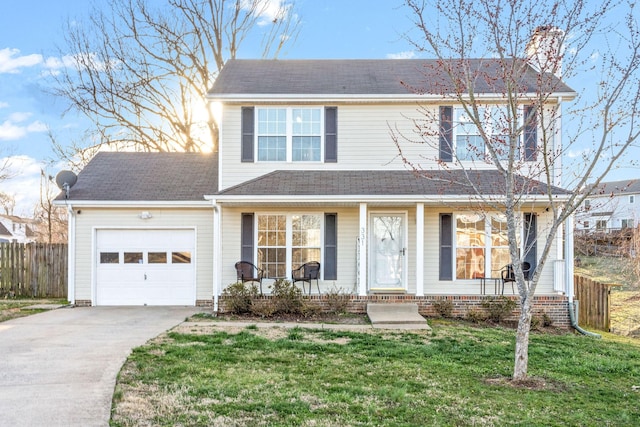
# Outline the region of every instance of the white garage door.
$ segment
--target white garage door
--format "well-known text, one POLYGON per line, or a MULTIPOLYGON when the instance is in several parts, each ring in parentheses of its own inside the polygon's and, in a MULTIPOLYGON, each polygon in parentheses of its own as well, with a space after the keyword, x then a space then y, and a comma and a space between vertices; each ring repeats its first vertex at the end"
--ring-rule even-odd
POLYGON ((144 229, 146 230, 96 230, 96 305, 195 305, 195 231, 187 229, 144 229))

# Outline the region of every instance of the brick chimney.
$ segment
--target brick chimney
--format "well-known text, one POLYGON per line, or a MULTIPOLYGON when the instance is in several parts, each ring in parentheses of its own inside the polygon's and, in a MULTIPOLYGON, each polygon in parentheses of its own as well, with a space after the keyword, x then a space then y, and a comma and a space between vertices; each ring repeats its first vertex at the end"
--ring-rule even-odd
POLYGON ((562 75, 562 57, 564 53, 564 48, 562 44, 564 37, 564 31, 556 27, 550 26, 538 26, 535 30, 526 48, 526 54, 529 64, 539 71, 547 73, 552 73, 559 77, 562 75))

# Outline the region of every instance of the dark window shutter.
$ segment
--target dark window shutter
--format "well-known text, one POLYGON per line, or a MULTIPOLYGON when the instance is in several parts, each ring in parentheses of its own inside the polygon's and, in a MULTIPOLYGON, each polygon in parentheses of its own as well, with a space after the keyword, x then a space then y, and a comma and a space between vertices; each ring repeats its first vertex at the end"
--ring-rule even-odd
POLYGON ((250 262, 255 264, 254 257, 254 213, 242 213, 241 220, 241 260, 250 262))
POLYGON ((449 106, 440 106, 440 119, 439 154, 439 160, 446 162, 451 162, 453 159, 452 151, 453 143, 453 122, 452 118, 453 114, 453 107, 449 106))
POLYGON ((535 213, 524 213, 524 223, 523 225, 525 238, 523 239, 525 244, 523 261, 530 263, 530 270, 529 278, 531 278, 537 266, 537 217, 535 213))
POLYGON ((241 162, 254 162, 254 107, 241 107, 241 126, 242 130, 241 151, 241 162))
POLYGON ((337 213, 326 213, 325 218, 324 254, 324 280, 337 280, 337 213))
POLYGON ((535 161, 537 156, 537 121, 536 110, 534 106, 529 105, 524 107, 524 118, 525 122, 524 137, 524 161, 535 161))
POLYGON ((333 163, 337 162, 337 107, 325 107, 325 146, 324 161, 333 163))
POLYGON ((453 280, 453 255, 452 251, 453 247, 452 243, 453 237, 453 233, 452 214, 440 214, 440 251, 439 280, 453 280))

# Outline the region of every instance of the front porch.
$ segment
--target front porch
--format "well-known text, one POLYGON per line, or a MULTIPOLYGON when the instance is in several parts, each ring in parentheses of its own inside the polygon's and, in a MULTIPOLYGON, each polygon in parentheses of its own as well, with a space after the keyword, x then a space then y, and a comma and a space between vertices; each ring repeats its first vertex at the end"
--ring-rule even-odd
MULTIPOLYGON (((450 317, 466 319, 470 317, 469 313, 475 311, 482 311, 482 301, 495 296, 488 295, 427 295, 421 296, 409 295, 387 294, 385 295, 369 295, 365 296, 351 295, 344 295, 349 300, 346 304, 346 312, 351 313, 366 314, 368 304, 417 304, 419 314, 428 318, 441 317, 436 306, 443 301, 450 301, 453 307, 450 317)), ((570 321, 568 311, 568 298, 563 295, 542 295, 533 297, 533 312, 534 316, 546 315, 553 321, 553 325, 560 328, 570 328, 570 321)), ((329 295, 313 295, 304 297, 305 303, 314 305, 324 312, 329 312, 331 303, 329 295)), ((504 320, 508 321, 517 322, 520 313, 519 306, 519 297, 511 295, 506 297, 513 300, 517 303, 512 314, 504 320)), ((224 296, 219 299, 218 311, 222 313, 228 312, 224 296)), ((261 298, 267 299, 272 297, 266 295, 261 298)))

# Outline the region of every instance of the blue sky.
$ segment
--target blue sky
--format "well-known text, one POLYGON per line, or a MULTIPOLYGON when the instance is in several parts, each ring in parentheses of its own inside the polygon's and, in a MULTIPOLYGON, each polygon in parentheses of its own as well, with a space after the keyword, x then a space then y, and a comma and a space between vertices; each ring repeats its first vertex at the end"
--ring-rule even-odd
MULTIPOLYGON (((9 156, 14 158, 14 171, 19 175, 12 180, 0 183, 0 190, 14 195, 17 200, 16 214, 29 215, 38 196, 40 169, 45 161, 55 160, 46 131, 51 130, 60 142, 77 137, 83 128, 81 118, 70 114, 63 117, 64 104, 46 93, 48 75, 62 65, 56 48, 63 45, 63 23, 87 12, 91 2, 86 0, 4 0, 0 10, 0 159, 9 156)), ((297 0, 297 6, 303 21, 300 34, 295 44, 282 52, 280 58, 382 58, 411 56, 411 47, 400 35, 412 26, 405 10, 401 6, 402 0, 297 0)), ((259 45, 247 41, 238 57, 254 58, 260 55, 259 45)), ((611 175, 610 179, 626 179, 639 171, 626 169, 611 175)), ((64 165, 54 164, 48 170, 53 175, 64 165)))

